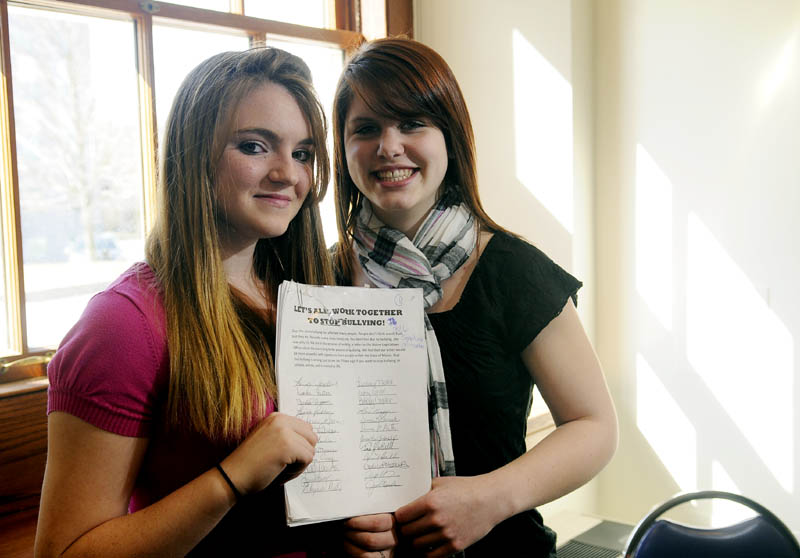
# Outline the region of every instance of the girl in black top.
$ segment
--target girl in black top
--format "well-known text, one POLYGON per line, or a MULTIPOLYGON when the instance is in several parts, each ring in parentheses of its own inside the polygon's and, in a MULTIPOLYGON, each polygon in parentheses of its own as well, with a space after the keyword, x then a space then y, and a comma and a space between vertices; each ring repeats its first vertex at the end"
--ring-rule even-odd
POLYGON ((555 556, 555 538, 534 508, 578 488, 599 472, 613 455, 617 442, 616 415, 599 364, 574 307, 580 283, 540 251, 497 225, 483 210, 478 194, 473 134, 465 102, 451 70, 438 54, 420 43, 404 39, 383 39, 364 44, 348 63, 338 85, 333 114, 339 242, 334 256, 341 283, 357 285, 422 287, 425 295, 431 355, 430 408, 435 476, 430 493, 389 514, 353 518, 347 522, 347 550, 352 556, 389 556, 402 547, 426 556, 446 556, 465 549, 466 556, 555 556), (558 428, 528 452, 524 444, 533 384, 538 385, 558 428))

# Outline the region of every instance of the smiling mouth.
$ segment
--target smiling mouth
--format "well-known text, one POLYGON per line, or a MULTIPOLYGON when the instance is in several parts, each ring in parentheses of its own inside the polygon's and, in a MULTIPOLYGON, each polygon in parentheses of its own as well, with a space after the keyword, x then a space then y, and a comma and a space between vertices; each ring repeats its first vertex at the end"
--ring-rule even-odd
POLYGON ((280 194, 259 194, 254 196, 255 199, 264 201, 278 207, 285 207, 289 205, 292 199, 288 196, 280 194))
POLYGON ((419 170, 417 169, 403 168, 405 169, 397 169, 381 171, 377 171, 374 173, 377 177, 377 178, 383 182, 400 182, 406 180, 419 170))

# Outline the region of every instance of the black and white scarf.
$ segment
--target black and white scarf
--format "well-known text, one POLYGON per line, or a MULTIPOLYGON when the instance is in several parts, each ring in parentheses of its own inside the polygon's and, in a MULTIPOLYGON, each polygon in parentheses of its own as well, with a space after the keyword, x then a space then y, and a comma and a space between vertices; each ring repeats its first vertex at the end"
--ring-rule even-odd
MULTIPOLYGON (((477 234, 474 217, 459 195, 455 188, 447 188, 411 240, 405 234, 382 223, 375 214, 369 201, 364 197, 359 211, 354 232, 354 250, 365 273, 378 287, 387 288, 407 287, 423 289, 425 309, 430 307, 442 298, 441 283, 467 261, 476 246, 477 234)), ((431 463, 433 476, 455 476, 455 465, 450 431, 446 384, 438 342, 426 312, 425 318, 429 371, 428 402, 431 437, 431 463)))

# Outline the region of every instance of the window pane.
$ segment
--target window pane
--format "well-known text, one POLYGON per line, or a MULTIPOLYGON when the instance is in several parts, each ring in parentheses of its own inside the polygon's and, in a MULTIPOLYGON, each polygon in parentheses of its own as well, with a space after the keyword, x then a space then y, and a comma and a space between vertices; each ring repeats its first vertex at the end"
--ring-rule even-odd
POLYGON ((80 315, 91 295, 102 289, 134 261, 143 257, 142 185, 134 31, 132 23, 9 6, 9 17, 19 175, 28 347, 54 347, 80 315))
POLYGON ((329 23, 328 0, 295 0, 291 1, 283 0, 244 0, 245 15, 266 19, 322 28, 332 27, 329 23))
POLYGON ((164 126, 173 100, 178 88, 188 73, 202 61, 219 52, 246 50, 249 46, 249 38, 241 34, 230 34, 196 30, 168 25, 161 22, 154 22, 153 31, 156 111, 160 146, 162 143, 164 126))
MULTIPOLYGON (((340 48, 305 43, 275 40, 268 40, 266 44, 286 50, 302 58, 309 66, 316 91, 324 107, 329 127, 328 141, 329 155, 333 160, 332 135, 330 130, 333 99, 339 76, 343 67, 344 53, 340 48)), ((320 206, 325 241, 328 246, 337 241, 337 233, 332 183, 330 184, 326 196, 320 206)))
POLYGON ((228 12, 230 8, 230 0, 170 0, 171 3, 187 6, 218 11, 228 12))

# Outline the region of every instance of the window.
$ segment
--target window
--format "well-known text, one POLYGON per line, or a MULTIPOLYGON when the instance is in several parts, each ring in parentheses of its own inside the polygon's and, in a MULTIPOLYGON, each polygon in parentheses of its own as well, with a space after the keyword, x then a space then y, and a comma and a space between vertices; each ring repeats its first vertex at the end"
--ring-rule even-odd
MULTIPOLYGON (((136 54, 132 22, 68 14, 11 6, 9 10, 10 45, 15 117, 27 343, 31 349, 55 346, 84 308, 90 296, 100 290, 142 254, 143 237, 141 156, 139 147, 136 54)), ((14 350, 6 340, 5 351, 14 350)))
POLYGON ((257 2, 249 2, 245 4, 245 15, 314 27, 329 28, 335 28, 335 14, 331 8, 330 3, 325 0, 294 0, 290 2, 283 0, 261 0, 257 2))
POLYGON ((234 31, 200 29, 176 25, 173 21, 154 17, 153 28, 153 42, 155 81, 157 88, 155 92, 155 103, 160 146, 163 139, 163 131, 173 99, 182 81, 195 66, 215 53, 232 50, 243 50, 248 47, 249 39, 246 34, 234 31), (180 48, 174 47, 180 44, 180 48))
MULTIPOLYGON (((0 60, 5 78, 0 89, 0 149, 3 161, 0 176, 0 225, 3 231, 0 259, 2 314, 0 318, 0 364, 54 349, 85 307, 87 300, 143 255, 144 239, 153 219, 157 139, 180 81, 195 64, 221 50, 241 50, 254 43, 267 43, 296 53, 309 63, 318 92, 328 112, 346 49, 362 37, 355 30, 361 17, 357 0, 174 0, 170 3, 117 0, 108 3, 95 0, 14 0, 0 3, 0 60)), ((336 235, 330 195, 324 225, 330 242, 336 235)))

